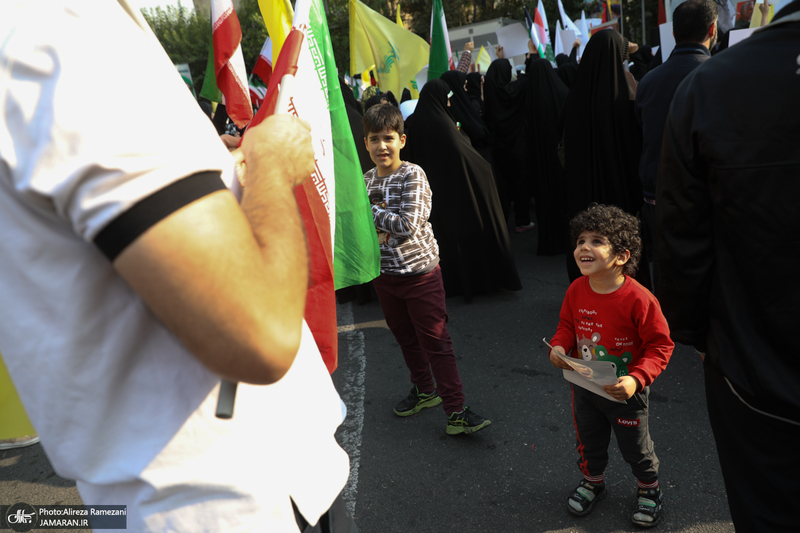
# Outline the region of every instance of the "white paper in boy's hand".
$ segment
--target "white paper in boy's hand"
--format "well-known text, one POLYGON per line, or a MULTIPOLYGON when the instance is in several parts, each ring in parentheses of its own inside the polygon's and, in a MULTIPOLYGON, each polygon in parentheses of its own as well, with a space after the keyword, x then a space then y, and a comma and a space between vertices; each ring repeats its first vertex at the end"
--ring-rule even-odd
POLYGON ((611 401, 618 403, 625 403, 627 402, 615 399, 603 390, 602 386, 616 384, 618 380, 614 366, 610 361, 586 361, 566 356, 557 351, 544 339, 545 343, 556 355, 574 369, 572 371, 562 370, 565 379, 594 393, 611 401))

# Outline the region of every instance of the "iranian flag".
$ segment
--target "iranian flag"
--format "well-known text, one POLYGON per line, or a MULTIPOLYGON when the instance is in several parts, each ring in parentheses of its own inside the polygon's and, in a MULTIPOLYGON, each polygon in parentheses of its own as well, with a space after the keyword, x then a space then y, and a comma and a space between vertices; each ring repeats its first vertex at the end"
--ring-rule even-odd
POLYGON ((241 47, 241 28, 231 0, 211 0, 212 28, 212 40, 214 63, 214 70, 216 85, 222 94, 227 113, 237 127, 242 128, 248 124, 253 117, 252 107, 249 96, 249 87, 241 47))
POLYGON ((269 84, 273 69, 272 54, 272 45, 271 38, 267 37, 249 79, 249 89, 251 101, 254 106, 259 107, 262 105, 269 84))
POLYGON ((332 45, 323 8, 318 0, 298 0, 295 7, 293 28, 283 46, 270 82, 264 106, 259 111, 253 123, 259 122, 274 110, 279 82, 287 70, 291 70, 291 61, 284 57, 296 54, 296 73, 288 111, 311 123, 316 165, 314 173, 295 192, 308 238, 310 257, 311 282, 307 295, 305 317, 330 373, 337 367, 338 336, 336 317, 335 289, 367 282, 379 276, 380 254, 369 201, 336 73, 332 45))

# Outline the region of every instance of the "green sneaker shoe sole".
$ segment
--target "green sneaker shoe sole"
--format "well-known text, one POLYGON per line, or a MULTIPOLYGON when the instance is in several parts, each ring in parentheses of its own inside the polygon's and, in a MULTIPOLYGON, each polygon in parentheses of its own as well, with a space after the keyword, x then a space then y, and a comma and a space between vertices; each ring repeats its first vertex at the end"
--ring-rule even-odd
POLYGON ((474 433, 490 425, 491 425, 491 420, 486 419, 483 423, 475 426, 459 425, 454 425, 448 424, 446 428, 446 433, 449 435, 465 434, 469 434, 474 433))
POLYGON ((425 408, 433 407, 442 404, 442 398, 437 395, 427 400, 418 402, 413 408, 406 411, 398 411, 396 408, 392 410, 397 416, 404 417, 413 415, 425 408))

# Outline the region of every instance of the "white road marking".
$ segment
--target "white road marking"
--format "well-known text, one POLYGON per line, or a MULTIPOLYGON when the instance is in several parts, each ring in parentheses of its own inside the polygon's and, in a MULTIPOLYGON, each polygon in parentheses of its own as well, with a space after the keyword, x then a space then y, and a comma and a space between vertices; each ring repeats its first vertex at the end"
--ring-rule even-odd
MULTIPOLYGON (((385 320, 380 320, 376 321, 366 322, 357 324, 347 323, 339 325, 337 329, 338 333, 348 332, 360 329, 369 328, 383 328, 388 330, 388 326, 385 320)), ((351 302, 346 304, 350 310, 350 315, 349 320, 352 321, 352 311, 351 302)), ((340 306, 341 310, 344 306, 340 306)))
POLYGON ((344 326, 339 326, 338 331, 344 334, 347 342, 347 353, 340 355, 339 360, 346 363, 338 368, 344 373, 347 386, 339 392, 342 399, 346 403, 348 415, 343 423, 339 441, 341 446, 348 454, 350 458, 350 475, 342 494, 351 514, 355 517, 355 511, 364 418, 365 380, 365 370, 366 366, 364 333, 359 328, 366 327, 382 327, 377 322, 382 322, 385 328, 385 321, 379 321, 354 325, 353 320, 352 303, 337 305, 337 314, 340 322, 344 326))

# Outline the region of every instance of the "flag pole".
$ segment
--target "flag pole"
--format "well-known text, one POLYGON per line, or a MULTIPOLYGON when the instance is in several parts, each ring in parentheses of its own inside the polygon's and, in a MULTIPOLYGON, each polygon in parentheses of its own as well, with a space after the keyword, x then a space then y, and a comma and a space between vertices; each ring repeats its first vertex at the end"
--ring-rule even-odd
MULTIPOLYGON (((238 382, 231 381, 224 379, 220 382, 220 387, 216 410, 216 417, 222 419, 231 419, 233 415, 238 382)), ((294 74, 285 74, 281 79, 281 84, 275 108, 276 114, 287 114, 294 80, 294 74)))
MULTIPOLYGON (((264 112, 259 112, 249 125, 254 126, 261 122, 268 114, 285 114, 289 112, 289 108, 294 80, 297 69, 297 54, 303 35, 300 31, 298 45, 286 47, 294 56, 286 61, 291 63, 283 68, 287 72, 282 76, 275 106, 272 113, 268 112, 267 98, 265 98, 264 112)), ((216 409, 216 417, 222 419, 231 419, 233 415, 238 382, 223 379, 221 380, 216 409)), ((279 66, 277 61, 275 71, 279 72, 284 63, 279 66)))
POLYGON ((641 0, 642 22, 642 35, 641 44, 643 47, 646 43, 646 33, 645 10, 645 4, 644 0, 641 0))

